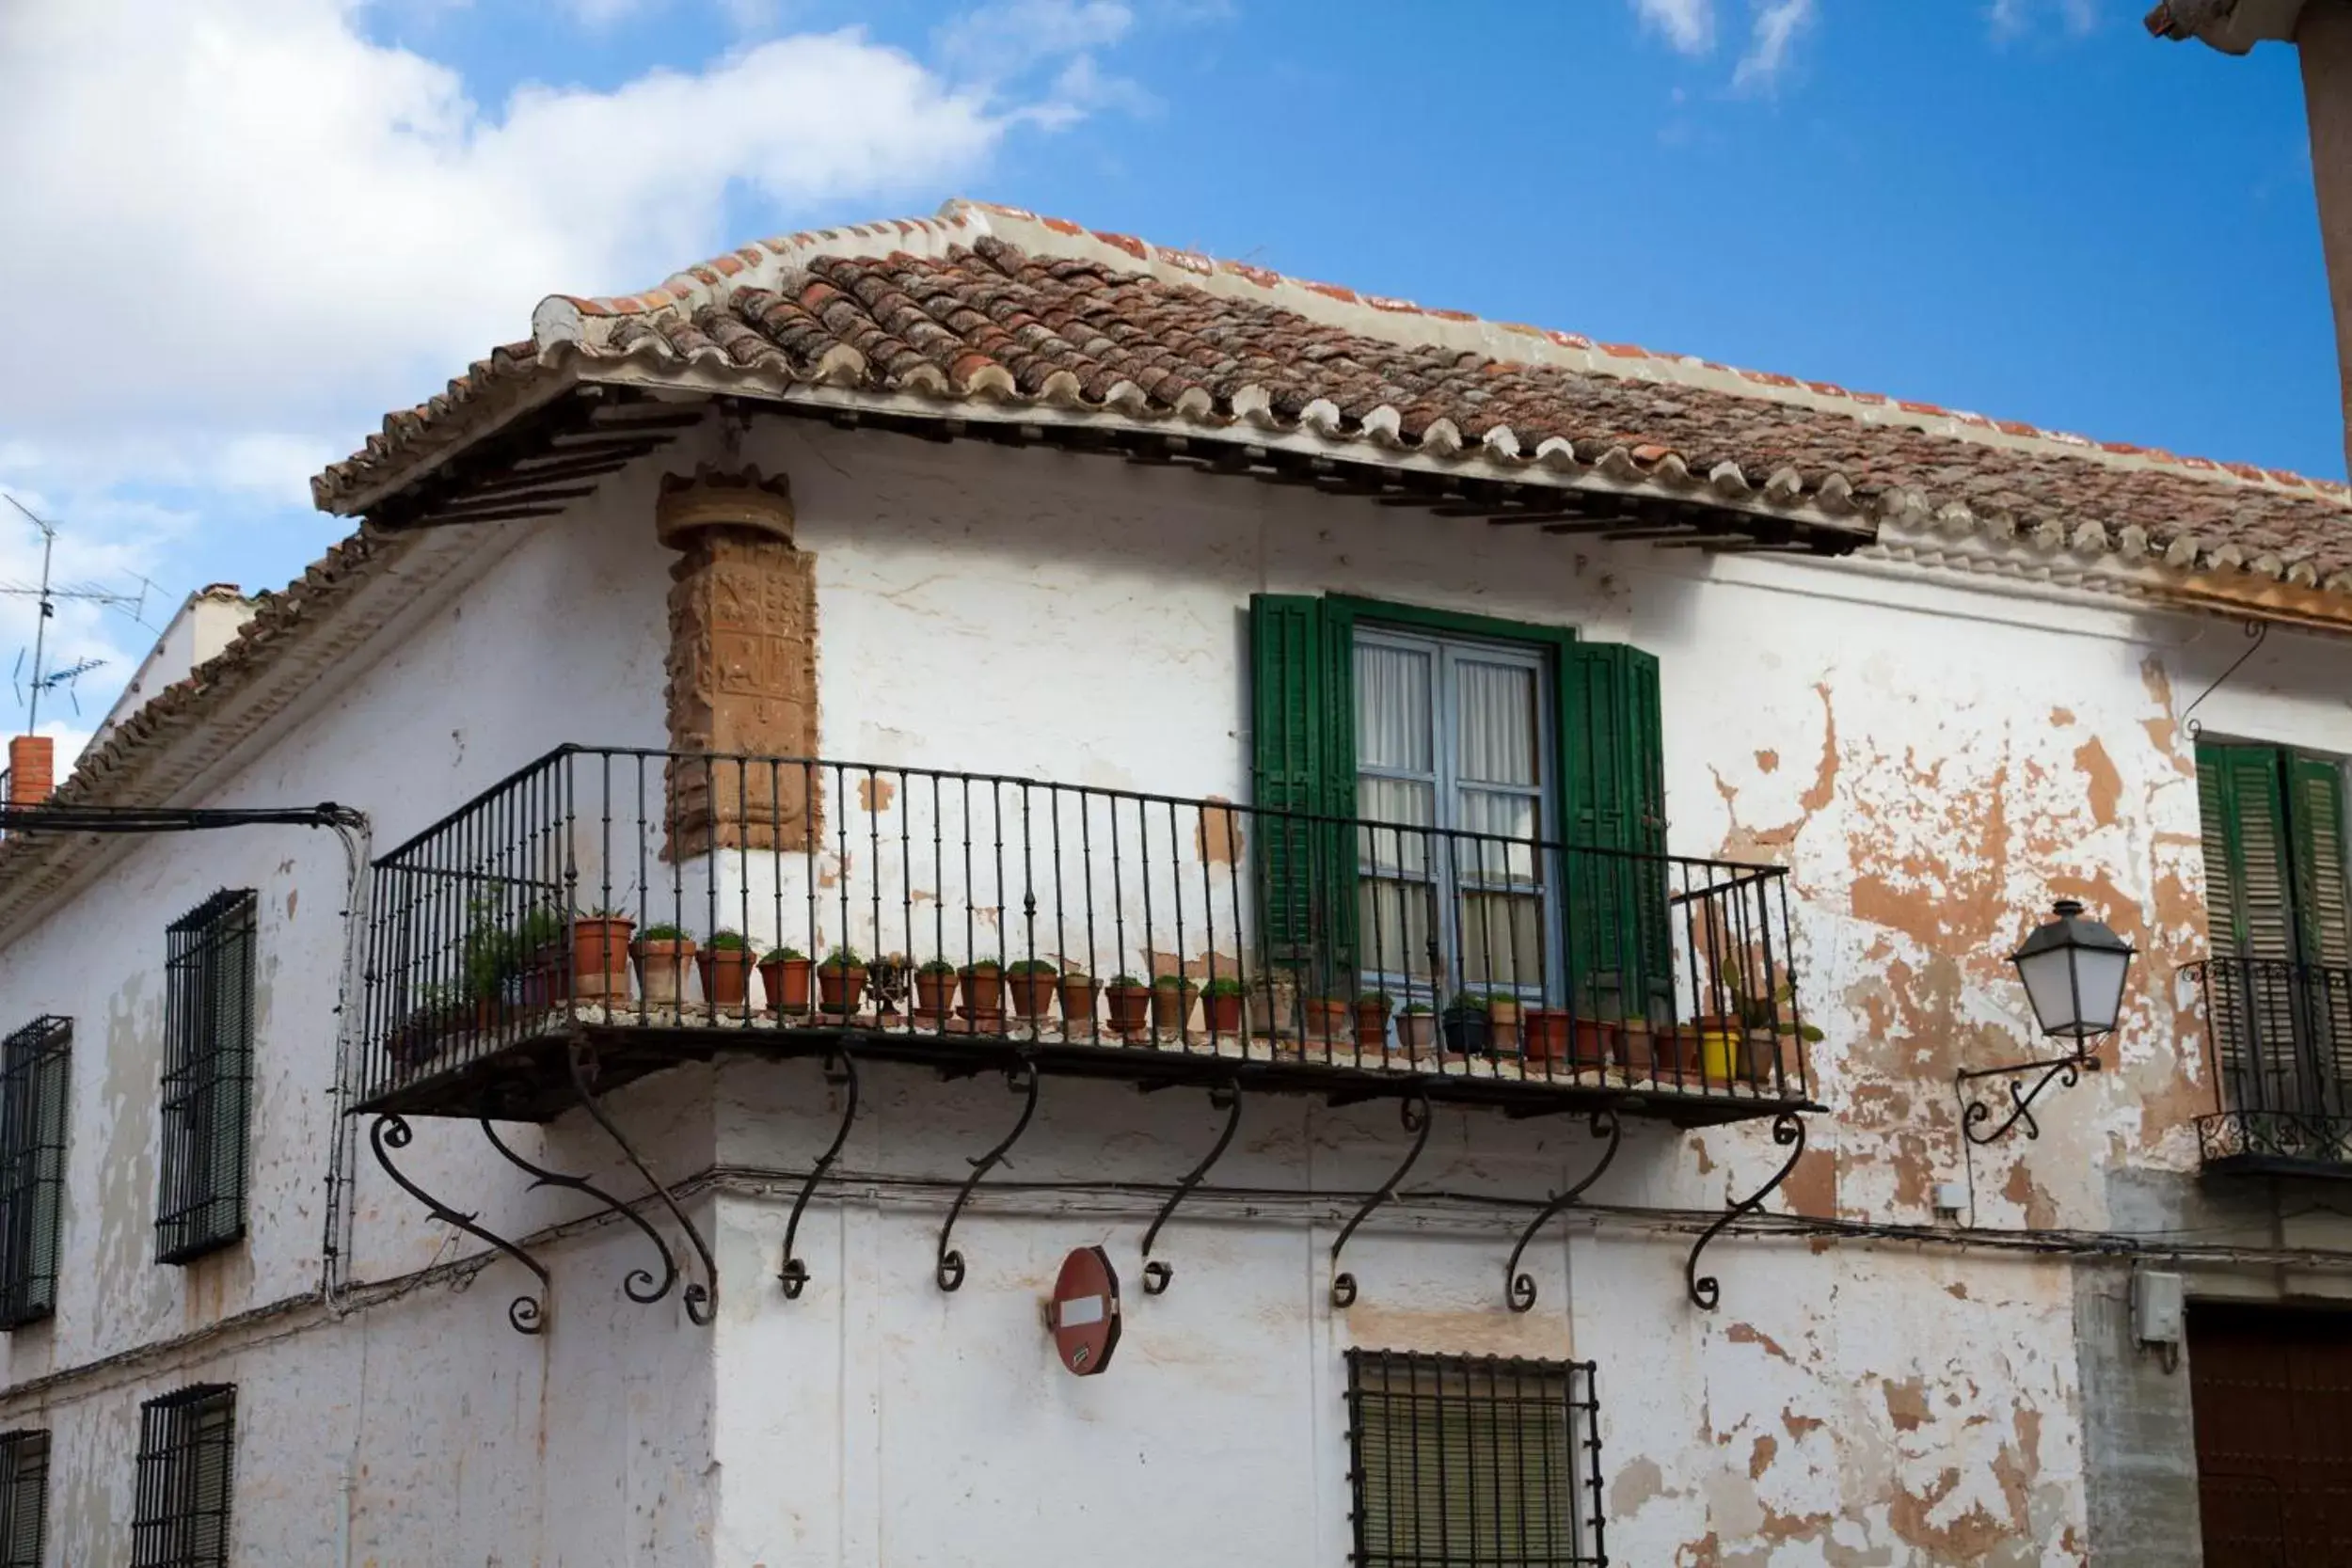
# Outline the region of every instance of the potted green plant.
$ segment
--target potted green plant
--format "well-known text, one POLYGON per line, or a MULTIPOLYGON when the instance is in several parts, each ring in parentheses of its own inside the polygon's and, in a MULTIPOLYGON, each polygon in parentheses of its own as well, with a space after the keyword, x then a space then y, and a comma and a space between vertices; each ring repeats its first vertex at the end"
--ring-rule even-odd
POLYGON ((1467 991, 1456 993, 1440 1016, 1442 1035, 1447 1051, 1461 1054, 1485 1053, 1489 1043, 1489 1021, 1485 997, 1467 991))
POLYGON ((1023 1020, 1035 1021, 1051 1007, 1057 973, 1057 967, 1049 961, 1036 958, 1016 960, 1006 970, 1006 981, 1014 1011, 1023 1020))
POLYGON ((754 967, 753 953, 747 939, 739 932, 723 928, 713 932, 696 956, 705 1001, 715 1008, 742 1008, 746 1004, 751 974, 754 967))
POLYGON ((1435 1047, 1438 1032, 1438 1018, 1430 1004, 1415 1001, 1405 1005, 1396 1014, 1396 1028, 1399 1048, 1410 1056, 1417 1057, 1430 1053, 1435 1047))
POLYGON ((1359 1048, 1367 1050, 1385 1050, 1392 1002, 1387 992, 1377 990, 1368 990, 1357 995, 1353 1009, 1355 1038, 1359 1048))
POLYGON ((1161 1032, 1182 1035, 1187 1027, 1199 989, 1188 977, 1176 974, 1165 974, 1155 976, 1152 984, 1152 1009, 1153 1029, 1161 1032))
POLYGON ((1740 1076, 1753 1085, 1772 1084, 1778 1073, 1786 1081, 1795 1081, 1803 1077, 1803 1061, 1799 1043, 1818 1043, 1826 1037, 1821 1029, 1796 1020, 1793 990, 1786 981, 1764 996, 1750 997, 1735 990, 1735 1010, 1744 1031, 1739 1067, 1740 1076))
POLYGON ((818 967, 816 974, 822 1010, 830 1015, 853 1015, 860 1006, 867 975, 863 958, 853 950, 845 945, 834 949, 818 967))
POLYGON ((982 958, 966 964, 959 971, 965 1016, 976 1022, 1000 1019, 1004 1009, 1004 973, 1002 964, 995 959, 982 958))
POLYGON ((1149 1025, 1153 990, 1131 974, 1121 974, 1113 977, 1105 989, 1111 1030, 1122 1036, 1141 1034, 1149 1025))
POLYGON ((427 983, 417 990, 417 1005, 392 1028, 386 1040, 386 1050, 396 1071, 410 1072, 426 1065, 439 1053, 452 1035, 463 1033, 471 1020, 471 1009, 445 985, 427 983))
POLYGON ((1239 976, 1220 975, 1210 979, 1200 991, 1208 1027, 1214 1035, 1232 1035, 1240 1031, 1246 989, 1239 976))
POLYGON ((805 1014, 810 1007, 813 961, 795 946, 778 946, 762 955, 757 966, 768 1006, 780 1015, 805 1014))
POLYGON ((1057 986, 1058 999, 1065 1029, 1073 1033, 1090 1032, 1095 1022, 1099 990, 1099 984, 1083 969, 1065 967, 1059 976, 1057 986))
POLYGON ((1515 1053, 1519 1051, 1524 1006, 1518 995, 1513 992, 1489 991, 1485 999, 1488 1026, 1488 1052, 1498 1055, 1515 1053))
POLYGON ((572 931, 572 964, 575 993, 584 999, 627 998, 628 991, 628 953, 635 921, 628 915, 600 909, 574 917, 572 931))
POLYGON ((933 958, 917 968, 914 982, 916 996, 915 1012, 935 1022, 945 1017, 950 1011, 958 982, 957 967, 946 958, 933 958))
POLYGON ((681 927, 671 924, 656 924, 643 928, 632 944, 638 969, 640 996, 649 1005, 675 1006, 683 999, 686 971, 695 953, 697 944, 681 927))

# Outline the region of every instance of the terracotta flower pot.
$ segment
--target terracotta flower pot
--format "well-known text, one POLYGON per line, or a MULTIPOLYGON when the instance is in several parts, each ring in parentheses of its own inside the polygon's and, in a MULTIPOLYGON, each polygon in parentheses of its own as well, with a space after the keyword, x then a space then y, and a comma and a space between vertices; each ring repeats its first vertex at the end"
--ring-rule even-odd
POLYGON ((542 947, 534 953, 516 976, 516 1002, 519 1011, 540 1011, 563 1006, 569 996, 569 954, 560 942, 542 947))
POLYGON ((1415 1057, 1431 1054, 1436 1047, 1438 1021, 1436 1013, 1424 1012, 1400 1012, 1395 1020, 1399 1049, 1415 1057))
POLYGON ((1350 1036, 1351 1006, 1342 999, 1318 997, 1304 1000, 1302 1016, 1306 1038, 1320 1043, 1335 1043, 1350 1036))
POLYGON ((639 939, 633 944, 638 968, 640 995, 647 1005, 674 1006, 683 999, 686 973, 697 948, 692 939, 639 939))
POLYGON ((1151 990, 1151 1008, 1153 1027, 1163 1033, 1181 1035, 1187 1027, 1199 989, 1188 981, 1177 986, 1154 985, 1151 990))
POLYGON ((1058 977, 1051 972, 1023 972, 1007 975, 1004 982, 1015 1013, 1024 1021, 1034 1021, 1049 1012, 1056 991, 1058 977))
POLYGON ((958 983, 958 976, 953 970, 918 970, 914 980, 917 1013, 936 1018, 943 1017, 951 1009, 958 983))
POLYGON ((628 954, 634 921, 627 916, 582 916, 574 919, 572 940, 575 993, 584 999, 628 996, 628 954))
POLYGON ((1387 1043, 1390 1008, 1386 1000, 1358 1000, 1353 1008, 1356 1045, 1364 1050, 1385 1050, 1387 1043))
POLYGON ((1141 985, 1112 985, 1106 989, 1110 1026, 1113 1031, 1122 1035, 1140 1034, 1147 1028, 1150 1021, 1153 995, 1152 989, 1141 985))
POLYGON ((1100 985, 1089 976, 1066 974, 1059 978, 1058 999, 1065 1028, 1073 1032, 1089 1032, 1095 1021, 1100 985))
POLYGON ((1570 1041, 1570 1060, 1580 1069, 1604 1067, 1614 1054, 1622 1061, 1621 1026, 1613 1022, 1593 1019, 1574 1019, 1570 1041))
POLYGON ((768 958, 757 965, 768 1006, 781 1015, 806 1013, 809 1009, 814 961, 805 958, 768 958))
POLYGON ((745 1006, 754 961, 750 950, 740 947, 705 949, 698 954, 696 960, 700 974, 705 1001, 713 1007, 740 1009, 745 1006))
POLYGON ((1564 1062, 1568 1060, 1571 1033, 1571 1017, 1565 1008, 1534 1007, 1526 1010, 1524 1025, 1524 1056, 1530 1062, 1564 1062))
POLYGON ((1203 996, 1203 1006, 1207 1023, 1211 1033, 1218 1035, 1232 1035, 1239 1032, 1242 1021, 1244 995, 1238 992, 1209 992, 1203 996))
POLYGON ((1490 1000, 1487 1008, 1489 1026, 1488 1050, 1497 1054, 1516 1053, 1520 1048, 1523 1006, 1516 1000, 1490 1000))
POLYGON ((845 1015, 856 1013, 861 1004, 868 973, 863 965, 848 966, 822 964, 817 968, 817 978, 822 1010, 829 1014, 845 1015))
POLYGON ((976 1021, 995 1018, 1003 1013, 1005 977, 1000 968, 992 967, 966 967, 959 974, 966 1015, 976 1021))

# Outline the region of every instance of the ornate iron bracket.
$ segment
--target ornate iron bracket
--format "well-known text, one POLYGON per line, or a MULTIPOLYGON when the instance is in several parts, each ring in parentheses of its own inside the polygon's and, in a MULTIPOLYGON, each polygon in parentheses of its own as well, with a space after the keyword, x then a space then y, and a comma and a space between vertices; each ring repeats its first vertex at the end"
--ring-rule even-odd
POLYGON ((959 1290, 965 1276, 965 1261, 961 1252, 948 1244, 955 1223, 979 1182, 1005 1159, 1029 1125, 1038 1104, 1040 1077, 1034 1063, 1025 1056, 1005 1069, 1008 1089, 1024 1096, 1023 1109, 1011 1131, 986 1153, 969 1161, 974 1168, 959 1192, 940 1232, 934 1279, 942 1291, 952 1292, 959 1290))
POLYGON ((532 1177, 531 1189, 551 1186, 576 1191, 590 1196, 640 1229, 656 1247, 663 1266, 658 1282, 652 1272, 642 1268, 631 1269, 624 1280, 624 1291, 630 1300, 646 1306, 663 1299, 678 1281, 678 1271, 674 1254, 652 1225, 631 1206, 622 1202, 587 1180, 548 1170, 520 1156, 500 1137, 491 1119, 484 1117, 480 1123, 487 1140, 505 1159, 532 1177))
POLYGON ((476 1224, 478 1213, 460 1213, 436 1198, 405 1175, 386 1150, 406 1148, 413 1141, 414 1132, 405 1119, 395 1114, 379 1115, 371 1127, 370 1141, 380 1165, 396 1184, 427 1208, 432 1216, 483 1241, 527 1267, 539 1282, 539 1293, 519 1295, 511 1302, 507 1313, 511 1324, 519 1334, 537 1335, 544 1331, 551 1281, 548 1270, 516 1244, 476 1224))
POLYGON ((690 1321, 698 1326, 707 1326, 715 1319, 717 1281, 715 1260, 704 1238, 667 1188, 655 1176, 596 1099, 591 1086, 596 1070, 595 1047, 585 1040, 575 1039, 570 1046, 569 1062, 572 1083, 582 1106, 618 1148, 629 1164, 648 1184, 691 1242, 701 1261, 705 1281, 687 1281, 681 1300, 690 1321))
POLYGON ((1506 1300, 1511 1311, 1521 1314, 1532 1309, 1537 1300, 1537 1287, 1532 1275, 1518 1272, 1522 1256, 1537 1234, 1575 1202, 1607 1171, 1618 1151, 1623 1134, 1621 1122, 1614 1111, 1605 1108, 1594 1112, 1589 1123, 1594 1137, 1606 1139, 1606 1145, 1597 1163, 1581 1180, 1563 1193, 1551 1197, 1523 1230, 1505 1267, 1506 1300))
POLYGON ((1740 1218, 1757 1210, 1765 1199, 1788 1179, 1804 1151, 1805 1131, 1803 1120, 1796 1113, 1784 1111, 1774 1117, 1772 1132, 1773 1143, 1792 1149, 1777 1172, 1751 1196, 1737 1202, 1703 1232, 1694 1244, 1686 1262, 1686 1281, 1690 1299, 1702 1309, 1713 1311, 1720 1303, 1720 1283, 1714 1275, 1700 1275, 1696 1273, 1700 1254, 1722 1232, 1740 1218))
POLYGON ((859 1100, 859 1080, 854 1059, 845 1045, 826 1056, 827 1081, 845 1085, 845 1108, 834 1139, 815 1164, 800 1189, 788 1221, 779 1278, 787 1300, 798 1299, 808 1282, 809 1273, 804 1261, 796 1253, 797 1229, 812 1195, 838 1160, 857 1114, 859 1100))
POLYGON ((1961 1085, 1991 1077, 2007 1077, 2011 1108, 2009 1115, 1988 1132, 1978 1131, 1994 1116, 1994 1106, 1979 1100, 1968 1100, 1963 1117, 1963 1137, 1979 1146, 1992 1144, 2022 1122, 2026 1138, 2038 1140, 2039 1127, 2028 1107, 2054 1081, 2063 1087, 2075 1085, 2081 1072, 2100 1070, 2095 1053, 2080 1052, 2067 1056, 1961 1072, 1956 1077, 1961 1085), (2022 1078, 2039 1072, 2030 1088, 2021 1086, 2022 1078))
MULTIPOLYGON (((1417 1087, 1399 1102, 1400 1120, 1406 1131, 1415 1134, 1412 1147, 1386 1181, 1363 1202, 1335 1241, 1330 1253, 1335 1269, 1341 1253, 1360 1224, 1376 1209, 1390 1199, 1419 1159, 1427 1143, 1434 1118, 1425 1094, 1417 1087)), ((1331 1286, 1331 1302, 1337 1309, 1352 1306, 1358 1295, 1358 1284, 1352 1273, 1341 1271, 1335 1272, 1331 1286)))
POLYGON ((1160 1231, 1176 1209, 1204 1180, 1211 1168, 1221 1159, 1236 1134, 1241 1115, 1241 1093, 1238 1079, 1231 1079, 1210 1089, 1210 1106, 1228 1112, 1222 1132, 1206 1156, 1184 1176, 1158 1212, 1141 1243, 1141 1254, 1146 1260, 1141 1287, 1148 1295, 1163 1294, 1172 1282, 1173 1267, 1165 1261, 1151 1260, 1152 1249, 1160 1231))
POLYGON ((2249 620, 2242 624, 2242 631, 2250 641, 2249 645, 2182 713, 2181 725, 2193 741, 2201 735, 2201 725, 2194 716, 2197 708, 2257 653, 2266 641, 2270 623, 2249 620))

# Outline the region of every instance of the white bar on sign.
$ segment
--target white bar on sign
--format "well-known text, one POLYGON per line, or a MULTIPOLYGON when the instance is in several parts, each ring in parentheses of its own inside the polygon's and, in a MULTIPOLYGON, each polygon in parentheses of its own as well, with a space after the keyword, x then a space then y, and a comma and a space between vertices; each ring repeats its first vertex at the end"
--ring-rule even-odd
POLYGON ((1102 1322, 1106 1315, 1107 1306, 1106 1298, 1100 1296, 1090 1296, 1059 1302, 1058 1327, 1076 1327, 1102 1322))

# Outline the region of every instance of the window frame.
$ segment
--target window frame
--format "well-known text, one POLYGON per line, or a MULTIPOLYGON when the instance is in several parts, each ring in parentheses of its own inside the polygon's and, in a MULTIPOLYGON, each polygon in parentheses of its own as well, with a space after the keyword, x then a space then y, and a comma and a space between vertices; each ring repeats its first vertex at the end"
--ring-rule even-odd
POLYGON ((51 1434, 47 1429, 20 1429, 0 1433, 0 1568, 43 1568, 51 1434), (25 1532, 25 1509, 30 1504, 30 1542, 22 1539, 25 1532))
MULTIPOLYGON (((1351 1560, 1359 1568, 1597 1568, 1607 1562, 1596 1362, 1495 1357, 1350 1347, 1345 1353, 1351 1560), (1557 1512, 1541 1531, 1553 1546, 1538 1555, 1529 1552, 1526 1532, 1531 1518, 1524 1497, 1506 1509, 1502 1469, 1486 1476, 1471 1470, 1472 1484, 1462 1500, 1470 1537, 1457 1556, 1451 1529, 1455 1497, 1441 1477, 1438 1557, 1428 1556, 1425 1542, 1398 1535, 1391 1476, 1375 1477, 1366 1453, 1375 1412, 1399 1397, 1410 1402, 1407 1445, 1418 1436, 1423 1399, 1437 1401, 1436 1439, 1441 1458, 1447 1451, 1446 1415, 1458 1409, 1467 1460, 1476 1464, 1480 1379, 1489 1395, 1485 1432, 1493 1460, 1503 1431, 1499 1391, 1508 1380, 1513 1406, 1530 1402, 1520 1389, 1530 1384, 1557 1384, 1557 1399, 1548 1390, 1537 1397, 1542 1405, 1556 1406, 1563 1423, 1557 1512), (1514 1550, 1496 1541, 1483 1554, 1476 1535, 1481 1504, 1494 1522, 1515 1513, 1521 1537, 1514 1550), (1388 1384, 1400 1371, 1406 1377, 1403 1396, 1388 1384), (1449 1391, 1449 1380, 1459 1380, 1461 1393, 1449 1391), (1422 1392, 1422 1378, 1431 1380, 1431 1392, 1422 1392), (1389 1539, 1375 1540, 1385 1522, 1389 1539)), ((1425 1537, 1421 1510, 1425 1497, 1416 1449, 1410 1524, 1425 1537)), ((1525 1477, 1525 1429, 1519 1428, 1511 1442, 1525 1477)), ((1383 1436, 1383 1453, 1394 1453, 1393 1438, 1383 1436)))
POLYGON ((227 1568, 231 1560, 235 1466, 235 1384, 198 1384, 143 1402, 135 1478, 131 1568, 227 1568), (200 1534, 206 1520, 217 1520, 217 1538, 207 1543, 200 1534), (207 1496, 208 1481, 216 1477, 217 1497, 207 1496), (209 1453, 218 1464, 208 1473, 204 1462, 209 1453))
POLYGON ((0 1332, 11 1332, 54 1315, 58 1274, 65 1157, 70 1122, 72 1020, 44 1014, 0 1040, 0 1332))
MULTIPOLYGON (((1464 828, 1459 823, 1460 792, 1467 788, 1527 798, 1534 809, 1534 843, 1561 842, 1557 670, 1551 648, 1544 640, 1490 631, 1510 624, 1430 612, 1415 624, 1367 607, 1350 620, 1350 652, 1367 646, 1419 653, 1429 659, 1431 770, 1428 774, 1364 764, 1359 720, 1352 766, 1356 779, 1388 779, 1425 785, 1433 794, 1422 874, 1383 873, 1360 849, 1355 872, 1357 882, 1415 883, 1430 888, 1441 963, 1428 979, 1364 964, 1366 982, 1406 1000, 1438 1001, 1467 988, 1486 995, 1514 995, 1537 1006, 1565 999, 1565 939, 1558 895, 1560 869, 1556 852, 1535 850, 1533 877, 1525 883, 1467 871, 1457 862, 1463 838, 1511 840, 1464 828), (1535 783, 1531 787, 1464 779, 1460 757, 1458 667, 1468 661, 1523 670, 1534 679, 1535 783), (1538 909, 1537 971, 1534 982, 1500 983, 1489 974, 1473 981, 1468 974, 1470 948, 1461 929, 1466 896, 1533 891, 1538 909)), ((1358 944, 1381 957, 1376 929, 1366 931, 1359 915, 1358 944)), ((1359 794, 1350 813, 1369 823, 1359 794)), ((1491 970, 1494 942, 1489 930, 1484 944, 1491 970)), ((1378 850, 1377 833, 1367 829, 1360 833, 1378 850)))
POLYGON ((162 1083, 160 1166, 155 1227, 158 1262, 181 1265, 244 1240, 249 1156, 251 1082, 255 1035, 258 898, 253 889, 219 891, 167 928, 167 1062, 162 1083))

